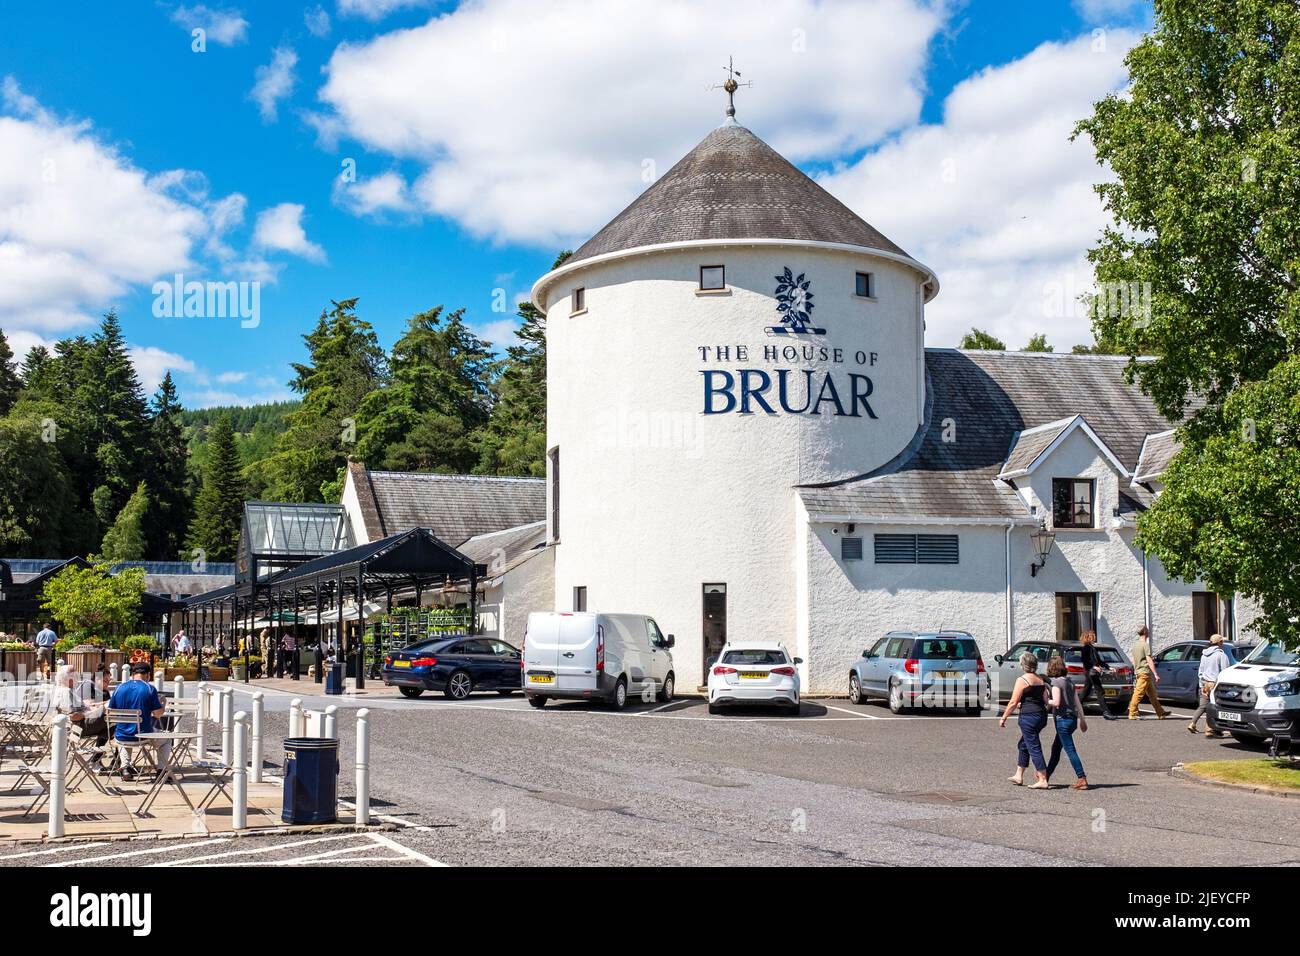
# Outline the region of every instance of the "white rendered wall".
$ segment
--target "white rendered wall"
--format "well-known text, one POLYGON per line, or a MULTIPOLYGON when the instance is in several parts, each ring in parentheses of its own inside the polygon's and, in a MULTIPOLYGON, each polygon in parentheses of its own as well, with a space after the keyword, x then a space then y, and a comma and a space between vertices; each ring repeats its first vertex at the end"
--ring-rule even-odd
POLYGON ((535 611, 554 610, 554 564, 555 552, 553 548, 546 549, 506 572, 503 583, 498 590, 502 611, 501 639, 518 648, 522 648, 528 615, 535 611))
POLYGON ((858 475, 888 461, 910 441, 922 416, 916 271, 892 261, 796 246, 668 252, 593 265, 561 280, 548 309, 548 447, 560 447, 560 532, 555 564, 555 608, 568 609, 574 586, 587 586, 589 610, 651 614, 678 641, 674 655, 681 687, 693 687, 702 681, 702 585, 727 584, 728 637, 796 640, 793 485, 858 475), (765 345, 840 349, 842 361, 777 362, 774 367, 866 374, 874 384, 869 404, 878 417, 767 413, 704 415, 703 369, 774 369, 762 354, 765 345), (813 325, 827 329, 825 336, 774 336, 764 329, 780 323, 773 296, 774 277, 787 266, 812 278, 813 325), (697 296, 699 266, 725 263, 729 293, 697 296), (854 297, 854 272, 874 273, 876 299, 854 297), (570 317, 569 289, 585 286, 587 313, 570 317), (700 356, 700 346, 731 348, 728 357, 700 356), (875 352, 876 365, 859 366, 853 358, 875 352))

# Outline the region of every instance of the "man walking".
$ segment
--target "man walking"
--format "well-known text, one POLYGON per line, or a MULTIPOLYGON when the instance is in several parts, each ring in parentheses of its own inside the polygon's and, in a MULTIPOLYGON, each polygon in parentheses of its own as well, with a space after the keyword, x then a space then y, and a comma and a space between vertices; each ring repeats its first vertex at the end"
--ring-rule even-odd
POLYGON ((48 678, 53 670, 55 646, 59 639, 53 628, 52 622, 47 622, 44 628, 35 636, 35 642, 37 649, 37 661, 43 677, 48 678))
POLYGON ((1205 736, 1209 738, 1223 737, 1223 732, 1212 724, 1208 711, 1214 689, 1222 671, 1233 664, 1224 646, 1224 637, 1218 633, 1210 637, 1210 646, 1203 652, 1198 671, 1200 690, 1198 706, 1188 727, 1189 732, 1196 733, 1198 720, 1204 713, 1206 721, 1205 736))
POLYGON ((1144 697, 1150 700, 1158 719, 1165 719, 1168 715, 1160 703, 1157 694, 1156 685, 1159 681, 1151 651, 1148 628, 1144 625, 1138 629, 1138 637, 1132 648, 1131 655, 1136 672, 1136 681, 1134 691, 1129 704, 1128 719, 1133 720, 1139 719, 1139 703, 1144 697))

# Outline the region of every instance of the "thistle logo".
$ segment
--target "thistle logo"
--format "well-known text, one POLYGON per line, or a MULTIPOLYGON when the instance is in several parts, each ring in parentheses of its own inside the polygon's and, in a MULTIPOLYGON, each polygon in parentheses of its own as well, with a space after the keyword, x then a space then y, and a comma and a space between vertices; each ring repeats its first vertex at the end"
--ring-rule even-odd
POLYGON ((100 927, 128 927, 137 938, 151 934, 151 893, 107 893, 83 892, 74 884, 67 893, 56 893, 50 898, 51 910, 49 920, 51 926, 59 928, 100 927))
POLYGON ((803 272, 795 276, 787 266, 780 275, 775 276, 777 283, 774 295, 777 302, 777 311, 781 316, 781 325, 769 327, 765 330, 771 334, 794 335, 825 335, 827 330, 811 326, 811 313, 814 309, 813 294, 810 290, 810 281, 803 272))

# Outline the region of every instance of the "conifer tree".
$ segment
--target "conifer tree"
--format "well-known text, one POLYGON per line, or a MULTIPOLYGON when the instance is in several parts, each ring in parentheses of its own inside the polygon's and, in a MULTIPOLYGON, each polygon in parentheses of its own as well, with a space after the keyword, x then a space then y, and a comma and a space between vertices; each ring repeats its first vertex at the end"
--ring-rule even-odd
POLYGON ((146 556, 146 526, 149 519, 150 504, 146 483, 141 480, 103 539, 100 556, 104 561, 113 562, 145 560, 146 556))
POLYGON ((230 561, 235 559, 241 528, 244 497, 244 484, 240 471, 240 459, 229 420, 223 417, 216 421, 209 437, 210 448, 203 474, 202 486, 197 498, 186 547, 202 550, 209 561, 230 561))

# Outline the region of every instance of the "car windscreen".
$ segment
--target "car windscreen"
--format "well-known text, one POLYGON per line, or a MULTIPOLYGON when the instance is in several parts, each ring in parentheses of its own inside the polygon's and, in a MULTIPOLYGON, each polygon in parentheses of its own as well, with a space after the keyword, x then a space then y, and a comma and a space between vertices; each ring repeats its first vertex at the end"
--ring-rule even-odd
POLYGON ((1286 650, 1279 643, 1269 642, 1258 645, 1242 662, 1259 665, 1296 666, 1300 661, 1300 652, 1286 650))
MULTIPOLYGON (((1127 665, 1126 661, 1118 650, 1102 646, 1095 646, 1098 659, 1103 663, 1110 666, 1121 665, 1127 665)), ((1080 648, 1066 648, 1064 659, 1069 663, 1082 663, 1082 652, 1080 648)))
POLYGON ((979 652, 974 640, 963 638, 929 638, 923 637, 917 639, 913 646, 912 657, 916 659, 933 660, 974 660, 979 658, 979 652))
POLYGON ((727 651, 724 655, 720 663, 732 665, 769 666, 784 664, 788 662, 784 653, 780 650, 760 649, 739 649, 727 651))

